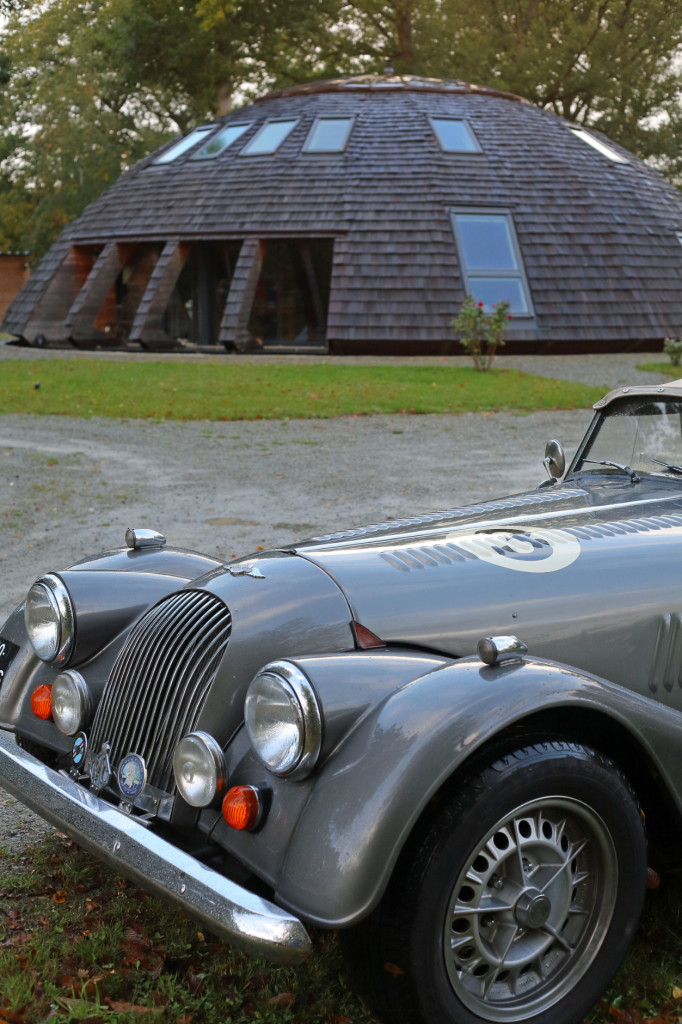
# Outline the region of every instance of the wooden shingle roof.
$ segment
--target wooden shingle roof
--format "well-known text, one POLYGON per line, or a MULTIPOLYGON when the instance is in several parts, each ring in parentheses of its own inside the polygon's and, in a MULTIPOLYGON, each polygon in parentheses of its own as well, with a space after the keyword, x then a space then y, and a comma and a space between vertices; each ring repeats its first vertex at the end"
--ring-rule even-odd
POLYGON ((249 123, 249 131, 214 160, 192 160, 192 150, 166 164, 154 164, 159 150, 128 171, 67 228, 8 311, 3 328, 21 336, 49 288, 52 277, 73 247, 126 242, 223 239, 334 238, 334 256, 326 335, 335 351, 435 351, 452 340, 450 321, 466 296, 449 211, 466 208, 508 211, 513 220, 535 311, 534 319, 512 321, 510 340, 543 344, 625 347, 656 342, 682 331, 682 247, 675 233, 682 232, 682 195, 644 162, 609 142, 627 161, 615 164, 575 135, 567 121, 510 95, 457 82, 384 76, 365 76, 280 90, 219 120, 218 125, 249 123), (353 116, 353 127, 345 152, 325 154, 304 153, 303 145, 316 117, 353 116), (481 153, 443 153, 428 117, 464 118, 476 134, 481 153), (274 156, 243 156, 242 151, 265 120, 297 118, 296 125, 274 156))

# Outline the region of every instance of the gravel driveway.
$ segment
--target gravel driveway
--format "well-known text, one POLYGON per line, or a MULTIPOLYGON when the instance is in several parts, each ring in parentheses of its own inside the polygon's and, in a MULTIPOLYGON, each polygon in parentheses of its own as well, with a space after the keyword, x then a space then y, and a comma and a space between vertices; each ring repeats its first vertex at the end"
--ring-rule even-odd
MULTIPOLYGON (((0 418, 0 625, 39 573, 65 567, 87 554, 123 545, 126 526, 151 527, 165 533, 169 543, 227 558, 314 534, 511 493, 536 485, 544 478, 542 463, 544 443, 556 436, 572 453, 590 419, 589 410, 533 413, 522 417, 504 413, 451 416, 406 416, 351 417, 333 420, 175 423, 8 415, 0 418)), ((499 364, 549 376, 604 384, 605 390, 625 383, 661 382, 660 376, 635 371, 635 364, 653 357, 627 354, 614 356, 510 357, 499 364)), ((48 828, 0 790, 0 843, 22 844, 48 828)), ((2 358, 80 358, 85 354, 38 352, 0 344, 0 376, 2 358)), ((412 360, 437 365, 458 365, 460 358, 412 360)), ((116 359, 151 357, 118 355, 116 359)), ((164 357, 195 360, 198 356, 164 357)))

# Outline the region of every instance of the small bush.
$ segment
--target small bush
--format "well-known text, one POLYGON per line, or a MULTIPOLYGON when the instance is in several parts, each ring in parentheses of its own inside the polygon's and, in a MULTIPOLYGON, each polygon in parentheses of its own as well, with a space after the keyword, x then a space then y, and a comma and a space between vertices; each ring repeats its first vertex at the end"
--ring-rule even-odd
POLYGON ((679 366, 682 359, 682 338, 675 338, 669 337, 664 340, 663 351, 665 355, 667 355, 670 361, 673 366, 679 366))
POLYGON ((508 302, 500 302, 492 307, 493 311, 489 314, 485 313, 483 301, 476 303, 472 295, 468 295, 457 316, 451 322, 452 329, 460 335, 459 342, 472 358, 477 371, 486 371, 491 368, 497 348, 505 344, 503 334, 508 322, 512 318, 509 312, 510 307, 508 302))

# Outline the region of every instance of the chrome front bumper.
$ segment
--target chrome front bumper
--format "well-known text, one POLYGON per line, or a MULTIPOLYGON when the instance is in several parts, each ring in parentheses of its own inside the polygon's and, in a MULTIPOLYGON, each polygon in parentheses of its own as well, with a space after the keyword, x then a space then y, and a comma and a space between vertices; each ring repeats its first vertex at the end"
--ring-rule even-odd
POLYGON ((37 813, 74 838, 77 843, 126 876, 158 894, 206 925, 215 934, 255 955, 281 962, 298 963, 305 959, 312 945, 303 925, 298 919, 205 866, 79 785, 71 778, 46 767, 33 756, 17 746, 9 733, 0 729, 0 785, 37 813))

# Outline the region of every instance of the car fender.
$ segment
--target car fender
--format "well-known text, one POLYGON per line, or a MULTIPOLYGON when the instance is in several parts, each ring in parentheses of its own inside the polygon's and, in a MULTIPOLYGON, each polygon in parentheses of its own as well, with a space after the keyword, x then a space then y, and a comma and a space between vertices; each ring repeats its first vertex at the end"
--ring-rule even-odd
MULTIPOLYGON (((394 690, 360 719, 323 765, 292 835, 277 889, 278 902, 314 923, 332 928, 352 924, 370 912, 380 899, 403 846, 425 808, 441 787, 474 753, 506 729, 539 712, 564 708, 585 708, 606 716, 633 734, 653 763, 679 806, 680 774, 670 741, 679 728, 679 712, 606 681, 545 660, 531 659, 490 667, 475 658, 466 658, 420 677, 394 690)), ((316 674, 312 660, 300 663, 315 686, 316 674)))
MULTIPOLYGON (((123 549, 102 554, 55 573, 67 587, 76 611, 75 644, 68 666, 77 668, 92 659, 88 680, 96 697, 101 692, 114 659, 130 627, 151 605, 196 577, 215 570, 219 563, 195 553, 173 548, 147 548, 138 550, 123 549)), ((37 722, 28 709, 28 696, 39 683, 52 683, 58 669, 39 660, 30 646, 24 620, 24 603, 21 603, 0 628, 4 639, 15 645, 19 651, 6 678, 0 681, 0 727, 12 729, 20 725, 39 742, 46 723, 37 722)))

